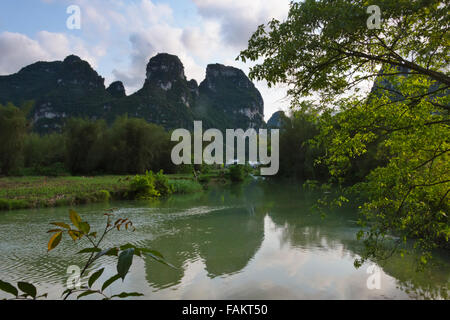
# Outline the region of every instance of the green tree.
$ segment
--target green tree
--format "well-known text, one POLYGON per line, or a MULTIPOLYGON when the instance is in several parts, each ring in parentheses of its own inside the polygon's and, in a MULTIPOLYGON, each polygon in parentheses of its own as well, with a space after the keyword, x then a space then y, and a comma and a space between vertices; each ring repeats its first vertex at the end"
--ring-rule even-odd
POLYGON ((382 244, 392 233, 398 236, 399 244, 411 239, 415 248, 422 251, 421 262, 425 264, 435 247, 448 247, 450 232, 448 212, 450 208, 448 196, 450 191, 449 96, 450 77, 448 71, 449 43, 449 26, 448 3, 444 1, 422 0, 376 1, 382 15, 381 29, 369 29, 366 22, 369 17, 366 10, 371 3, 361 0, 307 0, 292 4, 286 21, 273 20, 267 25, 260 26, 249 41, 249 47, 240 54, 242 61, 263 59, 251 69, 250 76, 254 79, 267 80, 269 84, 289 83, 294 107, 305 97, 314 96, 317 103, 312 112, 321 112, 321 142, 327 144, 327 156, 324 160, 328 166, 334 182, 342 183, 355 163, 368 154, 369 149, 375 145, 376 154, 387 161, 379 163, 355 186, 345 190, 363 196, 364 202, 360 207, 362 226, 369 226, 357 235, 365 240, 367 250, 362 259, 387 256, 382 244), (363 90, 374 81, 372 91, 363 90))
POLYGON ((66 161, 68 169, 75 174, 87 174, 99 169, 101 166, 105 156, 106 147, 105 142, 105 135, 107 127, 105 121, 102 120, 94 121, 73 118, 68 121, 64 131, 66 144, 66 161))
POLYGON ((0 105, 0 174, 8 174, 22 165, 23 161, 23 156, 22 152, 24 143, 24 139, 28 128, 28 122, 26 118, 26 112, 11 104, 7 104, 6 106, 0 105))
POLYGON ((125 116, 117 118, 111 129, 109 140, 110 145, 108 159, 110 171, 117 173, 144 173, 148 170, 152 170, 156 171, 167 168, 170 162, 170 139, 163 127, 154 124, 148 123, 143 119, 131 118, 125 116))
MULTIPOLYGON (((290 116, 283 118, 280 136, 280 167, 278 176, 295 178, 301 180, 316 180, 323 181, 328 179, 328 170, 326 166, 322 164, 318 164, 316 160, 325 154, 324 148, 316 144, 311 141, 319 135, 320 131, 320 124, 317 115, 309 113, 308 110, 293 110, 290 116)), ((308 103, 304 104, 307 108, 308 103)))
POLYGON ((65 143, 64 136, 59 133, 53 133, 45 135, 40 135, 36 133, 29 133, 25 138, 23 151, 24 159, 24 168, 32 168, 36 174, 41 174, 41 171, 47 168, 58 164, 62 165, 65 161, 65 143))

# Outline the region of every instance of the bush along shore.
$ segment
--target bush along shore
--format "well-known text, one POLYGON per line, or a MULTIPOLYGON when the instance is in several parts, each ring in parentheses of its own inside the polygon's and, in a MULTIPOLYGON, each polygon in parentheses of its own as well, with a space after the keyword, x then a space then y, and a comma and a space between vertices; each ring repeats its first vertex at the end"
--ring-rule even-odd
POLYGON ((251 171, 247 166, 233 166, 228 169, 212 170, 207 172, 170 174, 164 174, 161 169, 157 174, 150 171, 140 175, 76 176, 52 177, 37 176, 17 177, 0 177, 0 210, 11 210, 66 206, 121 200, 150 200, 156 198, 165 197, 175 194, 184 194, 204 191, 210 186, 216 184, 225 184, 242 181, 248 177, 251 171))
POLYGON ((90 177, 86 176, 46 177, 41 176, 15 177, 0 177, 0 210, 11 210, 50 207, 76 205, 114 200, 150 200, 154 198, 166 197, 172 194, 182 194, 200 192, 206 189, 212 184, 225 184, 231 181, 228 171, 222 170, 216 170, 205 174, 193 175, 192 173, 174 174, 165 174, 161 171, 157 173, 149 171, 141 175, 119 175, 97 176, 90 177))

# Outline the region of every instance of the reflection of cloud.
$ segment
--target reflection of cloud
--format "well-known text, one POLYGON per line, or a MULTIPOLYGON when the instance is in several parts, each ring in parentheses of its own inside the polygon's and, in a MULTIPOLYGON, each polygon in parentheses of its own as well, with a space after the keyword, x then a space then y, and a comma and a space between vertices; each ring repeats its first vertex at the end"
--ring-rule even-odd
POLYGON ((264 239, 259 249, 245 267, 240 272, 212 278, 206 270, 209 256, 187 259, 183 265, 184 273, 179 282, 172 287, 159 290, 155 295, 157 298, 206 299, 378 299, 389 298, 404 299, 409 298, 405 293, 397 289, 395 279, 382 272, 381 277, 382 290, 368 290, 366 284, 368 276, 365 265, 357 270, 353 267, 353 258, 343 245, 328 239, 322 240, 327 237, 322 235, 317 238, 320 243, 312 243, 301 248, 293 246, 289 239, 283 236, 289 224, 278 226, 274 223, 270 216, 266 215, 264 219, 264 239))

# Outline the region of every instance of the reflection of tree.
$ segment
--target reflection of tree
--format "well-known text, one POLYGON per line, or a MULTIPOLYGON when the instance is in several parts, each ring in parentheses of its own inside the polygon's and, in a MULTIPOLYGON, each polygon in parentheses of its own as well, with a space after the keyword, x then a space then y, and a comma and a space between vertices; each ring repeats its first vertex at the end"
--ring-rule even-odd
POLYGON ((417 271, 417 263, 414 256, 407 254, 403 258, 398 255, 394 255, 390 259, 380 262, 383 271, 396 279, 399 288, 407 293, 413 298, 420 299, 450 299, 450 275, 447 267, 450 262, 450 257, 440 254, 436 252, 435 257, 436 261, 432 264, 427 265, 425 269, 421 271, 417 271))
MULTIPOLYGON (((276 226, 282 229, 282 241, 296 247, 310 248, 319 247, 334 249, 339 245, 353 256, 360 255, 364 249, 362 243, 356 240, 356 233, 359 228, 355 222, 355 214, 350 211, 341 210, 328 213, 324 219, 309 210, 305 203, 309 202, 308 198, 292 194, 288 196, 284 187, 285 195, 280 195, 273 191, 267 193, 266 199, 274 197, 279 199, 269 213, 276 226), (297 201, 286 201, 288 197, 297 201)), ((386 274, 396 279, 399 288, 413 298, 435 299, 440 298, 449 299, 449 272, 444 268, 450 264, 450 257, 445 256, 443 252, 436 252, 435 257, 439 265, 428 265, 423 271, 417 272, 417 264, 414 256, 408 255, 403 258, 398 255, 394 255, 388 259, 377 262, 386 274)))
MULTIPOLYGON (((275 226, 281 230, 281 242, 293 247, 324 250, 339 250, 356 258, 364 249, 362 243, 356 240, 356 233, 359 229, 356 223, 355 211, 349 210, 329 211, 323 220, 320 215, 311 211, 311 207, 318 195, 313 192, 302 191, 297 185, 278 184, 269 182, 251 182, 245 185, 235 185, 228 188, 218 188, 192 198, 187 197, 183 198, 175 197, 164 205, 185 210, 204 206, 209 208, 218 207, 216 211, 205 214, 185 214, 163 221, 157 230, 164 233, 142 245, 159 249, 171 263, 181 269, 175 270, 146 259, 147 281, 156 288, 168 287, 180 282, 190 262, 201 259, 210 278, 241 271, 253 257, 261 245, 264 235, 264 216, 268 213, 275 226)), ((394 255, 391 259, 378 263, 386 274, 396 279, 399 287, 413 298, 448 298, 448 275, 443 267, 429 267, 421 273, 417 272, 412 257, 402 259, 394 255)), ((445 266, 449 266, 449 257, 441 259, 445 266)))

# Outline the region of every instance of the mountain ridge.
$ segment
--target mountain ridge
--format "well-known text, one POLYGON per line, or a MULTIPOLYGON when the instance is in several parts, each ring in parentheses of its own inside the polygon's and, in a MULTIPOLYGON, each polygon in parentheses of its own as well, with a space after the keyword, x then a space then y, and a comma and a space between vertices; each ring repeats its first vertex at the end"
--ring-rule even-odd
POLYGON ((192 129, 194 120, 203 120, 205 128, 217 128, 223 130, 227 128, 254 128, 265 127, 264 116, 264 102, 260 93, 242 70, 232 67, 219 64, 208 64, 205 78, 199 85, 195 79, 188 80, 184 73, 184 67, 178 56, 165 53, 159 53, 150 59, 145 70, 146 77, 142 88, 127 96, 122 81, 114 81, 106 88, 104 78, 91 67, 88 62, 75 55, 69 55, 62 61, 39 61, 24 67, 17 73, 0 77, 0 103, 5 104, 9 102, 19 105, 33 99, 35 103, 30 116, 35 131, 43 133, 61 130, 66 120, 71 117, 82 117, 92 119, 104 119, 111 124, 116 117, 126 114, 131 117, 143 118, 147 121, 161 125, 168 129, 183 128, 192 129))

